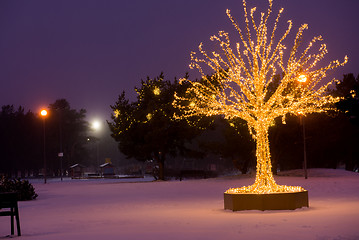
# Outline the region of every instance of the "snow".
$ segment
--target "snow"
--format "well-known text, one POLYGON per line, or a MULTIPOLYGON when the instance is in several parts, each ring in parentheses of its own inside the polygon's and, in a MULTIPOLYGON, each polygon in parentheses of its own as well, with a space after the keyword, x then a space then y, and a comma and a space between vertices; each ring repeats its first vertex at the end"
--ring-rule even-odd
MULTIPOLYGON (((231 176, 207 179, 176 181, 145 181, 149 179, 133 179, 125 181, 122 179, 49 181, 47 185, 37 181, 33 184, 39 196, 37 200, 31 201, 19 202, 21 228, 23 236, 14 238, 29 240, 66 240, 117 239, 132 240, 147 239, 195 240, 242 239, 248 240, 255 239, 282 239, 349 240, 359 239, 359 174, 342 170, 320 169, 310 169, 308 179, 302 178, 302 170, 282 173, 275 178, 279 184, 294 185, 300 185, 309 191, 309 208, 284 211, 243 211, 235 212, 223 209, 223 192, 231 187, 239 187, 253 183, 253 176, 231 176), (132 182, 138 180, 142 182, 132 182)), ((0 217, 0 239, 6 239, 10 232, 10 222, 9 217, 0 217)))

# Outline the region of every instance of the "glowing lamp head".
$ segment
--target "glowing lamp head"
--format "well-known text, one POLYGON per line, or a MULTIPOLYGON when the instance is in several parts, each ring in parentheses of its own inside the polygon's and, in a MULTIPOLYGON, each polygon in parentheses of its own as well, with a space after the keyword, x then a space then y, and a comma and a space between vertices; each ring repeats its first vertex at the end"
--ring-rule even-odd
POLYGON ((92 128, 95 130, 99 130, 101 127, 101 125, 99 121, 94 121, 92 124, 92 128))
POLYGON ((40 115, 43 117, 47 116, 48 113, 47 110, 44 109, 40 111, 40 115))
POLYGON ((305 83, 307 80, 307 76, 303 74, 299 76, 297 80, 297 81, 301 83, 305 83))

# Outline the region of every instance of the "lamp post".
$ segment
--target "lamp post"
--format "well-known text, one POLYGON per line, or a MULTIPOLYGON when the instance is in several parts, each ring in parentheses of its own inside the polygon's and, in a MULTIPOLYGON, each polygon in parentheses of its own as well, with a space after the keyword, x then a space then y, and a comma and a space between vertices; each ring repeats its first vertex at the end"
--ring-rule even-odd
MULTIPOLYGON (((96 131, 99 131, 101 128, 101 123, 98 121, 96 120, 92 122, 92 129, 96 131)), ((98 166, 100 165, 99 160, 99 140, 97 140, 96 143, 96 158, 98 166)))
POLYGON ((58 156, 60 159, 60 178, 62 182, 63 180, 63 159, 62 161, 63 157, 63 153, 60 149, 60 153, 59 151, 58 156))
POLYGON ((43 109, 44 110, 41 110, 40 114, 43 120, 43 152, 44 168, 44 181, 45 185, 47 183, 46 168, 47 168, 46 165, 46 137, 45 120, 48 113, 47 114, 47 110, 43 109))
MULTIPOLYGON (((302 125, 303 139, 303 151, 304 157, 303 162, 304 176, 306 180, 308 177, 307 170, 307 166, 306 149, 306 141, 305 128, 305 124, 304 117, 301 113, 300 116, 300 124, 302 125)), ((297 80, 300 84, 304 84, 307 80, 307 76, 303 74, 299 76, 297 80)))
POLYGON ((59 117, 59 151, 58 155, 60 162, 60 175, 61 183, 63 180, 63 159, 64 153, 63 155, 62 138, 62 114, 63 108, 57 108, 56 110, 58 111, 59 117))

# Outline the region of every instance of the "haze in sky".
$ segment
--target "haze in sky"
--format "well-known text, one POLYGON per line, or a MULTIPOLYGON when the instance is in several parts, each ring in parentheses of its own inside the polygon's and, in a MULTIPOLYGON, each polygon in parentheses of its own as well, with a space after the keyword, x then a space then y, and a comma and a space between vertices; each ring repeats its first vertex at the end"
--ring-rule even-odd
MULTIPOLYGON (((197 71, 189 69, 190 51, 197 51, 200 42, 204 42, 206 48, 211 50, 210 36, 221 30, 230 32, 233 40, 237 38, 225 13, 227 8, 243 27, 243 9, 241 0, 183 0, 179 1, 157 0, 148 1, 142 0, 121 1, 115 0, 71 0, 58 1, 36 0, 1 0, 0 5, 0 105, 14 104, 16 107, 20 105, 34 112, 60 98, 64 98, 68 100, 72 108, 87 110, 89 119, 93 118, 110 119, 111 110, 109 106, 115 103, 119 94, 124 90, 131 99, 135 98, 134 87, 139 85, 141 80, 149 76, 153 79, 163 71, 166 79, 181 78, 188 71, 191 79, 199 76, 197 71)), ((344 67, 337 69, 329 78, 338 77, 340 80, 345 73, 359 74, 359 22, 357 16, 358 0, 303 0, 299 1, 275 0, 272 21, 280 8, 285 7, 280 23, 282 31, 287 25, 287 20, 292 19, 294 24, 288 43, 291 44, 297 30, 302 23, 309 23, 309 28, 304 35, 304 45, 315 36, 322 35, 329 51, 323 63, 337 59, 342 61, 347 54, 350 62, 344 67)), ((267 7, 267 0, 247 0, 249 7, 258 6, 257 15, 267 7)))

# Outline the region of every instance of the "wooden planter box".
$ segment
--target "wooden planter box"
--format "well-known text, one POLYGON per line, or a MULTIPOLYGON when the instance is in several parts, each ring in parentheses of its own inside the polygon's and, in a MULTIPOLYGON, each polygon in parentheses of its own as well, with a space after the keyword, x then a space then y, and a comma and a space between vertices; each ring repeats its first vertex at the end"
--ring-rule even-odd
POLYGON ((247 193, 240 194, 234 194, 224 193, 224 209, 229 209, 234 211, 249 210, 293 210, 299 208, 305 207, 309 207, 308 195, 308 191, 304 191, 300 192, 280 193, 258 194, 245 194, 247 193))

